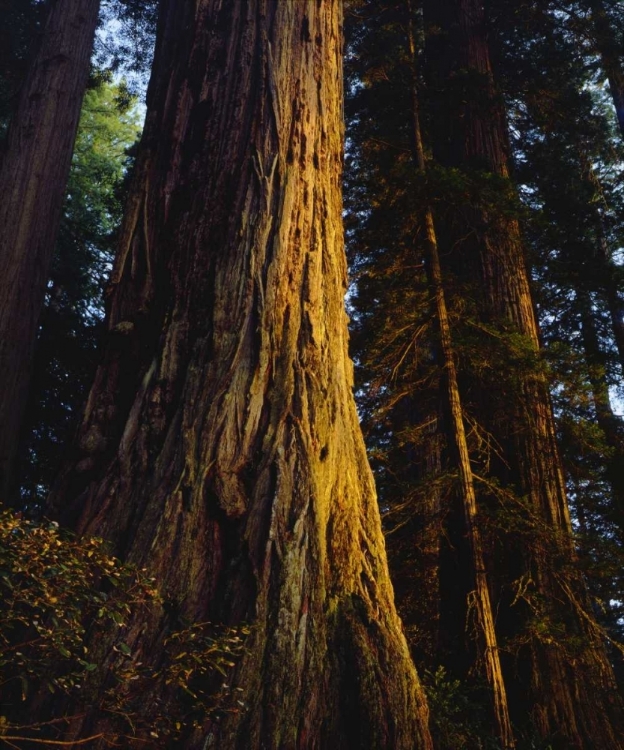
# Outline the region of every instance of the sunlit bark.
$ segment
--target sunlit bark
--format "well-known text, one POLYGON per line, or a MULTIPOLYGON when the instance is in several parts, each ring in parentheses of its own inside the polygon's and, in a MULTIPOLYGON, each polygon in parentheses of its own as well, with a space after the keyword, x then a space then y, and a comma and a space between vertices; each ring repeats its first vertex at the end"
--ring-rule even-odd
MULTIPOLYGON (((170 1, 163 4, 144 135, 110 290, 107 344, 79 432, 75 459, 60 478, 53 503, 84 532, 106 536, 123 557, 150 569, 183 619, 253 624, 245 652, 231 680, 246 708, 187 737, 184 748, 429 748, 425 703, 394 606, 375 492, 354 405, 344 302, 346 279, 340 195, 342 140, 341 3, 337 0, 170 1)), ((131 623, 125 639, 139 659, 150 662, 166 620, 131 623)), ((75 732, 106 731, 107 718, 92 716, 75 732)))

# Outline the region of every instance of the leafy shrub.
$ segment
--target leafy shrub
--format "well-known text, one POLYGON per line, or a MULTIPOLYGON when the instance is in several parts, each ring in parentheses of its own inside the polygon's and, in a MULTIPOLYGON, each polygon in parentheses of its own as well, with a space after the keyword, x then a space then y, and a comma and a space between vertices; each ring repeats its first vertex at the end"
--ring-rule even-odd
POLYGON ((432 733, 436 747, 440 750, 500 750, 500 745, 492 734, 492 726, 487 713, 488 695, 486 691, 478 686, 469 686, 450 676, 443 667, 439 666, 435 672, 425 671, 423 679, 430 710, 432 733))
POLYGON ((89 661, 89 651, 85 643, 86 627, 99 628, 110 622, 120 626, 134 605, 155 600, 158 595, 153 582, 144 572, 124 564, 108 554, 103 540, 92 538, 79 539, 61 531, 55 522, 36 524, 8 511, 0 511, 0 702, 4 707, 11 706, 17 697, 24 700, 31 690, 45 687, 51 692, 79 689, 81 681, 98 666, 89 661))
POLYGON ((10 511, 0 510, 0 706, 0 741, 12 743, 33 740, 41 744, 64 724, 62 699, 78 694, 78 704, 89 705, 95 697, 100 708, 123 719, 123 732, 149 736, 159 748, 214 713, 242 703, 239 694, 230 690, 226 676, 243 650, 243 637, 249 633, 248 628, 227 628, 207 623, 193 623, 166 636, 157 667, 144 665, 133 658, 131 647, 122 640, 124 626, 137 607, 161 608, 162 600, 153 579, 144 570, 125 564, 109 554, 102 539, 77 537, 61 530, 55 522, 34 523, 10 511), (146 724, 144 717, 145 695, 161 681, 171 686, 168 706, 155 705, 146 724), (93 652, 106 640, 118 658, 112 668, 105 668, 93 652), (53 710, 43 712, 34 723, 29 713, 32 705, 40 705, 44 695, 53 710))

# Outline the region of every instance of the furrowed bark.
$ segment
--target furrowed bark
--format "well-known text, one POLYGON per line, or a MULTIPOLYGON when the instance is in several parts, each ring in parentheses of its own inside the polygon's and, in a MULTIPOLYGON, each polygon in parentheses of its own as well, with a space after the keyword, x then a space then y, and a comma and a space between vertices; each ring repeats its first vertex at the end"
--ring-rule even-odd
MULTIPOLYGON (((520 543, 514 533, 499 539, 493 566, 499 639, 511 638, 519 645, 518 660, 506 659, 503 666, 513 720, 523 724, 530 714, 539 733, 557 747, 568 748, 621 747, 621 707, 616 697, 613 674, 587 600, 584 584, 573 568, 574 558, 570 521, 546 380, 538 367, 520 362, 510 379, 501 371, 500 382, 484 380, 478 368, 460 376, 460 385, 469 398, 493 447, 482 472, 487 470, 496 487, 523 498, 526 516, 536 534, 520 543), (528 637, 521 632, 536 611, 540 613, 528 637), (544 625, 549 635, 539 635, 544 625)), ((489 174, 503 181, 507 176, 507 142, 504 116, 496 96, 485 33, 483 4, 475 0, 426 0, 427 49, 436 115, 434 123, 434 155, 442 165, 473 174, 489 174)), ((446 229, 442 273, 470 300, 477 317, 472 327, 483 332, 482 346, 485 353, 493 340, 522 340, 529 360, 538 356, 538 334, 517 220, 484 207, 465 205, 446 229)))
MULTIPOLYGON (((472 559, 474 589, 477 623, 485 667, 486 680, 492 694, 493 712, 497 736, 503 748, 514 748, 515 744, 509 713, 505 685, 503 679, 486 570, 483 541, 479 525, 476 495, 465 430, 455 360, 455 356, 440 263, 437 237, 432 209, 425 205, 423 213, 425 260, 439 335, 439 354, 444 373, 443 377, 446 394, 446 406, 451 418, 452 443, 455 450, 457 467, 459 472, 465 527, 472 559)), ((408 44, 413 76, 412 87, 412 106, 413 154, 417 169, 423 174, 427 171, 420 124, 416 49, 413 27, 413 10, 411 0, 407 0, 408 24, 408 44)))
MULTIPOLYGON (((343 298, 347 287, 340 199, 342 139, 341 3, 337 0, 251 0, 247 2, 169 0, 162 8, 145 131, 111 285, 108 320, 109 341, 86 407, 74 460, 59 480, 52 503, 82 531, 107 537, 121 556, 149 569, 185 620, 253 624, 245 652, 231 680, 245 707, 187 737, 185 748, 430 748, 427 709, 394 606, 374 488, 354 405, 343 298)), ((125 638, 139 659, 150 662, 167 617, 147 623, 131 622, 125 638)), ((107 729, 107 717, 90 717, 73 735, 107 729)))
POLYGON ((20 426, 27 398, 30 372, 39 316, 42 308, 55 239, 58 230, 82 101, 88 78, 91 53, 98 16, 99 0, 56 0, 51 7, 43 32, 41 45, 33 61, 21 90, 18 104, 10 124, 4 151, 0 159, 0 345, 0 499, 6 500, 11 489, 11 477, 20 426))

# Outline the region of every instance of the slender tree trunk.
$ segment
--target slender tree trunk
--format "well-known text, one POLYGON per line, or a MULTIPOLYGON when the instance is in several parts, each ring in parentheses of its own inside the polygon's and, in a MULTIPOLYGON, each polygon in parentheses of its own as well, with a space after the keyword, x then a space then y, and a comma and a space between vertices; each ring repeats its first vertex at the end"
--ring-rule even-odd
MULTIPOLYGON (((440 264, 438 245, 432 210, 426 205, 423 210, 425 261, 438 326, 440 359, 444 372, 443 376, 448 412, 451 418, 452 442, 454 446, 459 473, 465 524, 472 560, 477 626, 482 647, 486 679, 492 692, 493 710, 497 735, 503 748, 514 748, 515 744, 509 713, 505 686, 502 673, 486 571, 484 547, 478 520, 476 495, 464 423, 455 362, 455 356, 440 264)), ((416 48, 414 36, 412 2, 408 0, 408 43, 413 75, 412 90, 412 115, 414 160, 419 171, 425 174, 426 165, 420 124, 416 48)))
MULTIPOLYGON (((74 461, 59 480, 54 502, 76 517, 79 531, 105 536, 125 558, 149 569, 184 619, 253 623, 245 654, 231 679, 246 709, 194 734, 185 748, 430 748, 426 706, 394 606, 374 488, 355 409, 344 306, 346 277, 340 197, 342 138, 341 3, 337 0, 251 0, 247 2, 165 0, 162 8, 145 132, 112 280, 108 321, 109 341, 85 410, 74 461)), ((155 645, 166 623, 164 618, 131 623, 124 639, 143 662, 157 659, 155 645)), ((91 724, 105 730, 108 719, 95 717, 91 724)))
MULTIPOLYGON (((495 563, 499 638, 514 636, 520 645, 519 661, 510 660, 503 666, 513 719, 523 723, 529 713, 540 734, 561 748, 622 747, 621 714, 613 674, 588 604, 583 583, 573 569, 574 555, 567 502, 556 442, 547 384, 537 362, 538 334, 517 222, 494 208, 469 204, 462 207, 446 230, 442 272, 452 278, 473 311, 472 329, 481 333, 480 353, 497 361, 506 348, 519 358, 512 364, 501 360, 498 372, 485 359, 460 374, 460 384, 468 393, 492 449, 481 472, 489 471, 495 492, 522 497, 527 520, 536 533, 519 538, 517 530, 498 540, 498 558, 495 563)), ((503 186, 507 173, 507 141, 503 110, 496 98, 485 33, 483 5, 479 0, 426 0, 427 47, 434 101, 434 155, 443 165, 474 175, 489 175, 503 186)))
POLYGON ((52 3, 39 50, 31 65, 9 128, 5 149, 0 165, 0 343, 0 498, 6 498, 11 488, 11 477, 19 431, 27 397, 31 365, 38 321, 44 300, 45 289, 62 208, 83 97, 88 77, 90 60, 99 8, 99 0, 57 0, 52 3))

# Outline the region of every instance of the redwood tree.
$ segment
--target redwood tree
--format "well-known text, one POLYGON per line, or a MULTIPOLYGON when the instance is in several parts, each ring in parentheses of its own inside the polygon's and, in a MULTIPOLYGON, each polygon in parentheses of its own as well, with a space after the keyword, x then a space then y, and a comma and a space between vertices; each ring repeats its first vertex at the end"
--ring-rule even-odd
MULTIPOLYGON (((501 667, 486 566, 482 531, 479 524, 475 480, 471 465, 459 387, 456 360, 442 274, 435 222, 431 207, 424 205, 421 223, 424 236, 424 257, 438 332, 437 353, 443 373, 441 389, 444 395, 444 410, 448 416, 449 443, 453 448, 453 458, 458 470, 465 533, 470 551, 471 583, 471 595, 474 601, 476 629, 478 633, 487 684, 492 694, 492 712, 496 728, 496 734, 503 748, 514 748, 515 742, 510 720, 508 702, 501 667)), ((412 103, 413 149, 415 165, 422 175, 426 175, 426 163, 420 123, 419 81, 412 4, 407 0, 405 9, 408 16, 408 48, 412 71, 412 103)))
POLYGON ((477 0, 424 1, 432 103, 434 155, 444 167, 455 169, 466 185, 466 201, 447 214, 443 237, 442 270, 449 284, 450 297, 464 309, 465 335, 472 329, 472 353, 460 363, 460 390, 476 419, 481 441, 476 472, 480 479, 479 503, 492 514, 508 520, 509 534, 500 523, 489 552, 499 637, 517 656, 505 660, 504 671, 513 719, 522 724, 530 714, 539 733, 561 748, 621 747, 621 708, 615 696, 614 676, 592 616, 582 580, 575 571, 569 513, 557 448, 546 379, 538 359, 539 339, 518 223, 508 208, 492 196, 508 192, 507 141, 504 114, 496 92, 487 45, 483 4, 477 0))
MULTIPOLYGON (((64 471, 53 496, 54 505, 82 531, 107 537, 121 556, 154 572, 168 605, 151 617, 132 620, 122 638, 138 661, 156 661, 162 636, 173 620, 251 623, 251 635, 230 683, 241 690, 242 709, 187 736, 184 747, 255 748, 430 748, 426 707, 393 603, 374 488, 355 411, 343 299, 346 288, 340 197, 342 134, 341 1, 165 1, 162 5, 145 129, 110 288, 107 343, 79 431, 73 462, 64 471)), ((92 715, 71 730, 74 737, 109 728, 110 717, 92 715)), ((145 701, 142 710, 147 719, 155 701, 145 701)))
POLYGON ((51 5, 39 48, 20 91, 19 102, 12 116, 3 153, 0 157, 0 349, 0 497, 5 498, 9 491, 19 429, 27 397, 29 376, 39 316, 42 308, 56 234, 58 229, 82 100, 88 79, 90 59, 99 9, 99 0, 57 0, 51 5))

